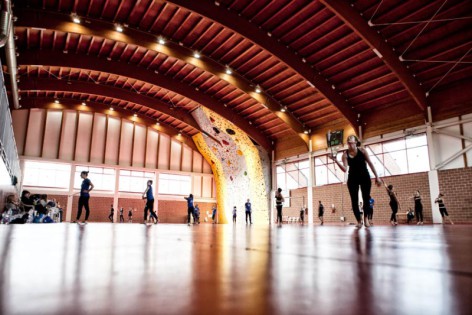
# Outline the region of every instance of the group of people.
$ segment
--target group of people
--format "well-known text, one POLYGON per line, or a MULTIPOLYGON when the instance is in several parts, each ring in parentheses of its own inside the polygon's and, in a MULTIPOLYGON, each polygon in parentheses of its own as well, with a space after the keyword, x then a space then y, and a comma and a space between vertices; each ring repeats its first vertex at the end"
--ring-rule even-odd
POLYGON ((32 195, 28 190, 23 190, 19 201, 16 196, 12 194, 7 196, 4 210, 2 214, 2 218, 1 222, 5 224, 43 223, 61 222, 63 212, 59 203, 54 199, 48 199, 47 194, 36 194, 32 195))
MULTIPOLYGON (((245 218, 246 224, 253 224, 252 221, 252 206, 249 198, 247 201, 244 206, 245 208, 245 218)), ((233 223, 236 223, 237 215, 237 208, 235 205, 233 208, 233 223)))
MULTIPOLYGON (((119 221, 120 223, 124 223, 125 221, 124 215, 125 211, 124 212, 124 207, 120 207, 119 212, 119 221)), ((133 211, 137 211, 131 207, 129 207, 128 214, 128 222, 131 223, 133 222, 133 211)), ((110 213, 108 217, 111 223, 114 223, 114 210, 115 212, 113 205, 111 205, 110 213)))
MULTIPOLYGON (((190 227, 191 224, 191 220, 193 217, 193 224, 200 224, 200 210, 198 204, 194 204, 194 198, 193 194, 189 194, 189 196, 184 198, 187 202, 187 207, 188 211, 187 216, 187 222, 190 227)), ((217 207, 215 203, 212 207, 212 219, 214 225, 218 222, 217 211, 217 207)), ((206 222, 206 217, 205 220, 206 222)))
MULTIPOLYGON (((370 158, 366 150, 362 147, 358 138, 354 135, 350 135, 347 139, 348 148, 343 154, 340 162, 335 155, 329 156, 334 162, 344 172, 348 172, 347 186, 349 191, 352 209, 357 222, 356 227, 368 227, 372 225, 374 200, 371 196, 372 181, 367 166, 369 166, 375 177, 375 184, 380 187, 383 184, 390 199, 389 205, 390 205, 392 212, 390 221, 392 225, 397 225, 397 212, 401 208, 395 191, 392 185, 388 185, 380 179, 370 158), (359 203, 359 187, 364 201, 368 200, 370 202, 359 203)), ((415 203, 415 212, 418 226, 423 224, 423 207, 419 190, 417 190, 412 198, 415 203)), ((285 200, 281 193, 282 189, 278 188, 275 197, 275 201, 277 212, 277 216, 276 223, 282 224, 282 207, 285 200)), ((447 210, 444 204, 444 195, 440 192, 435 201, 439 206, 440 213, 443 219, 443 224, 446 219, 453 225, 453 221, 449 218, 447 210)), ((319 200, 318 216, 322 226, 324 222, 323 217, 324 211, 324 207, 319 200)), ((305 210, 303 207, 299 216, 303 218, 305 210)))

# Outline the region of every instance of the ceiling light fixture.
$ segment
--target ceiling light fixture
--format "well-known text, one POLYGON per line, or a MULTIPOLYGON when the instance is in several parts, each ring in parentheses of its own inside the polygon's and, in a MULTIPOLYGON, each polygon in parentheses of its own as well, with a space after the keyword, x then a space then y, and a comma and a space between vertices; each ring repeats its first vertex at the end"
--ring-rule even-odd
POLYGON ((115 26, 115 30, 121 33, 122 31, 123 33, 123 26, 120 24, 116 23, 115 26))
POLYGON ((159 36, 158 39, 158 43, 162 45, 164 45, 166 42, 167 41, 163 38, 165 37, 159 36))
POLYGON ((137 117, 137 114, 135 113, 134 112, 133 117, 137 117))
POLYGON ((226 66, 226 71, 225 69, 226 74, 231 75, 232 73, 232 71, 230 67, 228 66, 226 66))
POLYGON ((114 111, 113 107, 110 107, 109 111, 110 109, 110 111, 114 111))
POLYGON ((54 103, 59 104, 60 102, 57 98, 55 101, 54 99, 54 103))
POLYGON ((84 102, 81 103, 82 106, 86 106, 87 104, 84 102))
POLYGON ((284 113, 287 111, 287 107, 285 106, 283 106, 280 111, 284 113))
POLYGON ((195 58, 199 59, 201 56, 201 54, 197 51, 195 51, 193 55, 195 58))
POLYGON ((74 23, 79 24, 81 23, 81 21, 78 15, 77 16, 77 12, 76 14, 75 12, 71 14, 71 17, 74 23))
POLYGON ((263 92, 262 91, 259 85, 256 85, 255 92, 259 94, 259 93, 263 92))

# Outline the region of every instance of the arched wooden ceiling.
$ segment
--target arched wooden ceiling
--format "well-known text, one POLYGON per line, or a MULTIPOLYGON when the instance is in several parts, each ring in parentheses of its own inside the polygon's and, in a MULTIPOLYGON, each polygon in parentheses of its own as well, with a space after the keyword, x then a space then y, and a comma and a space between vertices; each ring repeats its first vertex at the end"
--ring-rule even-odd
MULTIPOLYGON (((87 85, 99 96, 111 87, 135 92, 127 102, 148 106, 132 99, 144 97, 164 103, 153 109, 165 113, 164 109, 177 104, 179 114, 190 117, 189 112, 201 103, 234 122, 265 148, 270 148, 273 143, 299 135, 299 142, 305 144, 308 138, 303 132, 321 130, 335 126, 362 126, 367 134, 372 135, 423 124, 427 105, 442 118, 472 111, 467 100, 472 99, 471 89, 462 89, 466 97, 455 98, 454 92, 469 85, 472 77, 472 38, 471 27, 472 5, 470 1, 393 1, 362 0, 350 2, 323 0, 318 1, 262 0, 179 1, 133 0, 116 1, 106 0, 28 0, 15 3, 14 14, 18 17, 15 28, 19 53, 20 87, 23 99, 35 96, 27 91, 36 82, 50 81, 48 93, 53 93, 58 77, 70 77, 71 86, 87 85), (72 23, 71 12, 81 17, 81 24, 72 23), (124 26, 123 34, 113 30, 114 22, 124 26), (449 110, 437 100, 452 99, 449 110), (166 39, 166 45, 156 44, 159 35, 166 39), (203 55, 199 60, 191 56, 194 50, 203 55), (262 94, 254 93, 256 86, 262 87, 262 94), (226 65, 234 72, 230 75, 225 73, 226 65)), ((191 120, 175 116, 179 124, 186 124, 188 130, 195 128, 191 120)), ((72 90, 76 93, 87 93, 82 90, 72 90)))

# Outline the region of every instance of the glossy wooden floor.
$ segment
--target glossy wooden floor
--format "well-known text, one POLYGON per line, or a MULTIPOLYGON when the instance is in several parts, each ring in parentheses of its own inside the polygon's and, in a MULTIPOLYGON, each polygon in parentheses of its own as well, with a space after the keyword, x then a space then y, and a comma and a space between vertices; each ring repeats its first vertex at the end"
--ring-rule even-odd
POLYGON ((472 314, 472 226, 376 226, 368 230, 358 230, 351 226, 309 226, 285 225, 281 228, 260 226, 204 225, 189 227, 185 225, 93 224, 82 226, 65 224, 0 226, 0 314, 429 314, 472 314))

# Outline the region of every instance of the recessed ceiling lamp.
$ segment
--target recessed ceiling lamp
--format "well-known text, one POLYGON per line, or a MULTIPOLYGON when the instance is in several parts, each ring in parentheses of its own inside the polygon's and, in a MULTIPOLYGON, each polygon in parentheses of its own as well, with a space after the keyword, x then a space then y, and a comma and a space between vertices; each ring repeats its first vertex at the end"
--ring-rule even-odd
POLYGON ((123 26, 120 24, 116 23, 115 26, 115 30, 119 32, 123 32, 123 26))
POLYGON ((76 13, 72 13, 71 16, 73 22, 77 24, 80 24, 81 22, 81 21, 79 17, 76 13))

